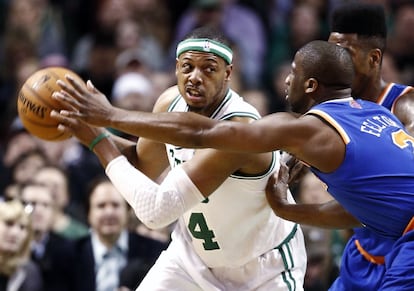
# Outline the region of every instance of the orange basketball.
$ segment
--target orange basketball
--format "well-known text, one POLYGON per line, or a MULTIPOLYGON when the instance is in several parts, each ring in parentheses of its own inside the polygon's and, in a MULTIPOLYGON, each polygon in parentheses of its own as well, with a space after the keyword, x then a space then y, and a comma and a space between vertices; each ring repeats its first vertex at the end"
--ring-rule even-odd
POLYGON ((24 127, 33 135, 42 139, 50 141, 59 141, 67 139, 72 136, 57 129, 58 121, 50 117, 50 112, 54 109, 58 110, 61 109, 58 102, 51 97, 54 92, 60 90, 60 87, 55 83, 59 79, 66 82, 65 75, 69 74, 84 84, 83 80, 75 73, 67 68, 59 67, 49 67, 37 71, 28 78, 23 85, 18 94, 17 107, 19 117, 24 127))

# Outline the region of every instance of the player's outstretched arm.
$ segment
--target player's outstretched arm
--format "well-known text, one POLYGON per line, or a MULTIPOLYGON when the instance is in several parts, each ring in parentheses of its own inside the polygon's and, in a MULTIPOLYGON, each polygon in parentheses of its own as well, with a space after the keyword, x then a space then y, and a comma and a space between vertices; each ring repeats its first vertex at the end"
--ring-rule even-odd
MULTIPOLYGON (((64 108, 72 108, 72 110, 63 110, 59 113, 65 116, 78 119, 95 126, 111 127, 133 135, 153 139, 165 143, 169 143, 191 148, 208 147, 238 151, 264 152, 272 150, 278 147, 277 140, 286 141, 278 137, 288 130, 283 128, 283 121, 296 119, 293 115, 286 113, 281 113, 274 116, 275 118, 253 128, 245 128, 245 124, 241 126, 236 122, 219 122, 195 113, 151 113, 126 110, 112 106, 104 95, 94 88, 89 80, 86 87, 81 85, 73 78, 67 75, 67 79, 71 86, 59 81, 62 91, 54 93, 54 98, 65 104, 64 108), (269 136, 270 131, 273 140, 263 140, 265 136, 269 136)), ((171 94, 171 90, 177 90, 173 87, 162 94, 171 94)))
MULTIPOLYGON (((250 123, 243 123, 232 121, 219 121, 191 112, 165 112, 153 113, 125 110, 111 106, 104 96, 88 82, 87 88, 77 83, 74 79, 68 78, 71 86, 59 83, 63 90, 53 96, 64 103, 63 108, 73 108, 69 110, 62 110, 60 115, 82 120, 94 125, 108 126, 133 135, 188 148, 211 148, 228 151, 257 153, 273 151, 279 149, 287 151, 301 160, 317 168, 322 171, 329 172, 337 168, 344 155, 345 146, 338 133, 315 116, 307 115, 301 117, 285 112, 271 114, 250 123)), ((178 94, 177 88, 173 87, 166 90, 159 99, 161 103, 164 95, 170 96, 174 90, 178 94)))
POLYGON ((324 228, 334 228, 338 229, 343 228, 351 228, 361 226, 360 222, 350 214, 335 200, 330 201, 322 204, 293 204, 288 201, 287 196, 289 173, 289 169, 285 164, 281 163, 279 173, 276 174, 269 179, 266 189, 266 195, 268 202, 276 215, 283 218, 300 224, 304 224, 324 228))

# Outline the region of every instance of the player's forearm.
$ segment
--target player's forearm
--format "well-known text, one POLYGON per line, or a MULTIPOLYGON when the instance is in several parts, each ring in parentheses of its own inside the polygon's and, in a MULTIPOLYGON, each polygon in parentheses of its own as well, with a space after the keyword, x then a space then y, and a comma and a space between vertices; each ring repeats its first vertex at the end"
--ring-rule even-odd
POLYGON ((135 136, 143 137, 165 143, 174 144, 180 146, 194 148, 204 146, 201 142, 201 135, 203 131, 214 127, 217 121, 192 113, 169 113, 165 112, 156 114, 144 112, 132 112, 117 108, 109 119, 108 126, 135 136))
POLYGON ((361 226, 361 224, 352 216, 342 208, 339 208, 331 202, 323 204, 280 204, 270 203, 272 208, 278 216, 288 220, 296 222, 296 223, 310 225, 323 228, 351 228, 361 226))
POLYGON ((137 216, 144 224, 150 228, 155 229, 164 227, 170 224, 187 211, 200 202, 205 198, 199 191, 181 167, 177 167, 171 170, 160 186, 131 165, 124 156, 120 156, 110 162, 106 168, 106 173, 114 185, 134 210, 137 216))
POLYGON ((106 167, 110 162, 116 158, 121 155, 121 153, 117 147, 110 138, 105 138, 98 142, 95 146, 94 145, 93 151, 98 158, 103 168, 107 168, 106 167))

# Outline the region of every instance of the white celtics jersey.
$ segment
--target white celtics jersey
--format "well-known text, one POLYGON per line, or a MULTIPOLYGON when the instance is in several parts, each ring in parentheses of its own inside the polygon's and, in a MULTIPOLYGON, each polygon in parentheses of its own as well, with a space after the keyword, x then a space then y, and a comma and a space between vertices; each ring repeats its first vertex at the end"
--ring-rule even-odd
MULTIPOLYGON (((187 212, 180 218, 172 236, 173 240, 186 239, 192 244, 196 252, 209 268, 224 267, 238 267, 276 247, 284 241, 295 229, 295 223, 284 220, 276 216, 268 204, 265 195, 265 189, 268 178, 279 165, 279 152, 274 152, 273 160, 266 173, 256 176, 244 176, 234 173, 213 193, 201 203, 187 212)), ((260 118, 259 114, 256 109, 247 103, 234 91, 230 90, 211 118, 219 120, 229 119, 235 116, 249 116, 256 119, 260 118)), ((167 144, 167 154, 172 168, 192 158, 195 150, 182 148, 167 144)), ((187 105, 183 97, 179 96, 171 104, 169 111, 187 111, 187 105)))

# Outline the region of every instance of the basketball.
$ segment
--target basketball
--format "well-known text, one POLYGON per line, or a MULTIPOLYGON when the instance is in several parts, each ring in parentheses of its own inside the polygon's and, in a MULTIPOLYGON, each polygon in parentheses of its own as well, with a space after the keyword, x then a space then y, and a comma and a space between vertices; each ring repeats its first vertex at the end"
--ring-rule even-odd
POLYGON ((59 67, 48 67, 37 71, 28 78, 23 85, 18 93, 17 108, 19 117, 25 129, 33 135, 41 139, 51 141, 59 141, 69 139, 72 135, 62 132, 57 129, 59 123, 57 120, 50 117, 51 109, 60 110, 59 104, 56 100, 52 99, 52 94, 62 89, 55 83, 59 79, 66 82, 65 75, 69 74, 84 84, 83 80, 75 73, 67 68, 59 67))

